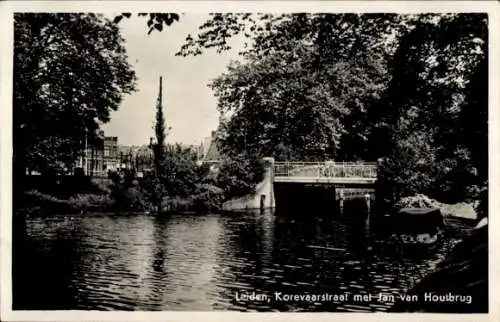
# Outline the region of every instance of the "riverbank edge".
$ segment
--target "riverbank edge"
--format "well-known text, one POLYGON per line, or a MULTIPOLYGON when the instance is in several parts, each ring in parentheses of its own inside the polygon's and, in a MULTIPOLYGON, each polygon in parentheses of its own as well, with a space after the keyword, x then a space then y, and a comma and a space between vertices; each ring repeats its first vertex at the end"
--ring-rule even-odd
POLYGON ((402 293, 410 297, 416 295, 419 301, 403 302, 396 303, 387 311, 392 313, 411 312, 434 313, 488 313, 488 249, 488 212, 481 208, 481 203, 487 203, 487 194, 470 202, 460 202, 453 204, 445 204, 421 194, 417 194, 413 196, 403 198, 396 204, 396 208, 414 207, 419 208, 435 208, 440 209, 444 224, 443 228, 447 235, 458 240, 451 248, 443 258, 436 262, 433 269, 420 279, 405 289, 402 293), (461 295, 468 294, 475 298, 473 305, 455 305, 458 303, 437 303, 425 301, 426 294, 450 294, 454 292, 461 295), (455 283, 448 282, 454 279, 455 283), (483 301, 477 301, 478 297, 483 301))
MULTIPOLYGON (((24 216, 28 217, 39 216, 43 216, 47 214, 60 214, 77 215, 91 213, 98 213, 129 214, 133 213, 152 214, 156 212, 152 209, 142 208, 134 208, 127 205, 119 205, 107 194, 83 193, 77 194, 66 199, 33 190, 21 192, 22 206, 13 207, 13 213, 15 217, 24 216)), ((194 207, 194 196, 189 196, 183 198, 176 196, 171 198, 166 198, 163 206, 159 214, 169 214, 173 213, 194 214, 206 213, 216 211, 222 211, 221 207, 208 206, 203 209, 194 207)), ((223 204, 220 200, 218 203, 223 204)))
POLYGON ((488 256, 489 245, 488 240, 489 226, 487 222, 483 225, 477 225, 473 228, 468 230, 462 230, 463 235, 459 240, 447 253, 442 259, 436 262, 433 269, 412 285, 408 287, 401 293, 409 297, 417 295, 418 301, 400 302, 394 303, 388 311, 390 313, 409 313, 413 312, 430 313, 488 313, 489 309, 488 256), (429 294, 440 295, 447 294, 465 296, 471 296, 471 303, 467 304, 443 301, 443 302, 428 301, 424 298, 429 294))

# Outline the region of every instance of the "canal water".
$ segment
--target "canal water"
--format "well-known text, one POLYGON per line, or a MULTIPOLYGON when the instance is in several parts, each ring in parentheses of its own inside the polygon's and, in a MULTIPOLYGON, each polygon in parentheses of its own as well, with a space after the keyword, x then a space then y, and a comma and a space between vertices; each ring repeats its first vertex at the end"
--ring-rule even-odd
POLYGON ((377 299, 378 294, 402 294, 423 276, 431 271, 457 241, 451 237, 444 239, 433 252, 420 256, 406 256, 380 236, 372 235, 368 241, 352 221, 338 215, 322 215, 286 216, 267 212, 194 215, 179 214, 158 218, 144 214, 88 214, 84 216, 58 215, 27 219, 22 237, 16 239, 13 252, 13 308, 25 310, 177 310, 298 311, 385 311, 391 307, 392 301, 377 299), (317 298, 286 300, 275 297, 275 292, 286 294, 317 294, 317 298), (268 294, 270 300, 241 301, 242 293, 268 294), (353 301, 353 295, 370 295, 374 297, 361 301, 353 301), (367 252, 367 245, 373 246, 373 251, 367 252), (350 294, 347 300, 339 295, 350 294), (321 298, 321 293, 331 296, 321 298))

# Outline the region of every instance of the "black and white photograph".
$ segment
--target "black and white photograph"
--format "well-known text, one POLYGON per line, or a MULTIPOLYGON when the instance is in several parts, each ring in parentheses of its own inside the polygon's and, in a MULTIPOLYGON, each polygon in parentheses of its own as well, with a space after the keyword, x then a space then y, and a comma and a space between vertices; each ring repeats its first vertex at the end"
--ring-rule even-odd
POLYGON ((172 6, 158 0, 161 11, 131 2, 99 1, 107 7, 56 5, 58 9, 30 10, 29 0, 22 6, 10 5, 11 47, 1 51, 12 60, 12 69, 2 71, 2 79, 13 80, 7 102, 2 98, 3 131, 11 136, 11 142, 3 140, 2 181, 11 191, 1 197, 12 211, 2 213, 2 252, 9 251, 9 306, 2 299, 2 312, 93 311, 311 313, 491 313, 490 287, 489 197, 491 190, 491 130, 491 8, 484 1, 473 10, 392 10, 387 6, 350 7, 348 2, 332 2, 330 7, 286 9, 285 0, 280 11, 262 5, 213 7, 195 2, 172 6), (204 10, 188 10, 200 5, 204 10))

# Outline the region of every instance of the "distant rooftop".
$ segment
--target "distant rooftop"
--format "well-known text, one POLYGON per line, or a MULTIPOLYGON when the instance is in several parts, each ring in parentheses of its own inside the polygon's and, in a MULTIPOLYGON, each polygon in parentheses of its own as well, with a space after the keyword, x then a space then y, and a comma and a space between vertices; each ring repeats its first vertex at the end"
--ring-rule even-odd
POLYGON ((210 145, 208 149, 208 151, 205 157, 204 158, 205 161, 214 161, 219 160, 221 159, 221 155, 218 148, 216 143, 215 140, 211 140, 210 145))

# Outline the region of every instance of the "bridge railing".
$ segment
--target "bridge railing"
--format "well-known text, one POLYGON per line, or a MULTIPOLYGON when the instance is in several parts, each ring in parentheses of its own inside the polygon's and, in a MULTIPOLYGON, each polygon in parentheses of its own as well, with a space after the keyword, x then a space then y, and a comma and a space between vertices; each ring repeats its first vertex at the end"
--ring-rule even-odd
POLYGON ((348 177, 371 178, 377 178, 377 164, 375 163, 336 162, 276 162, 274 166, 274 172, 275 176, 296 177, 348 177))

